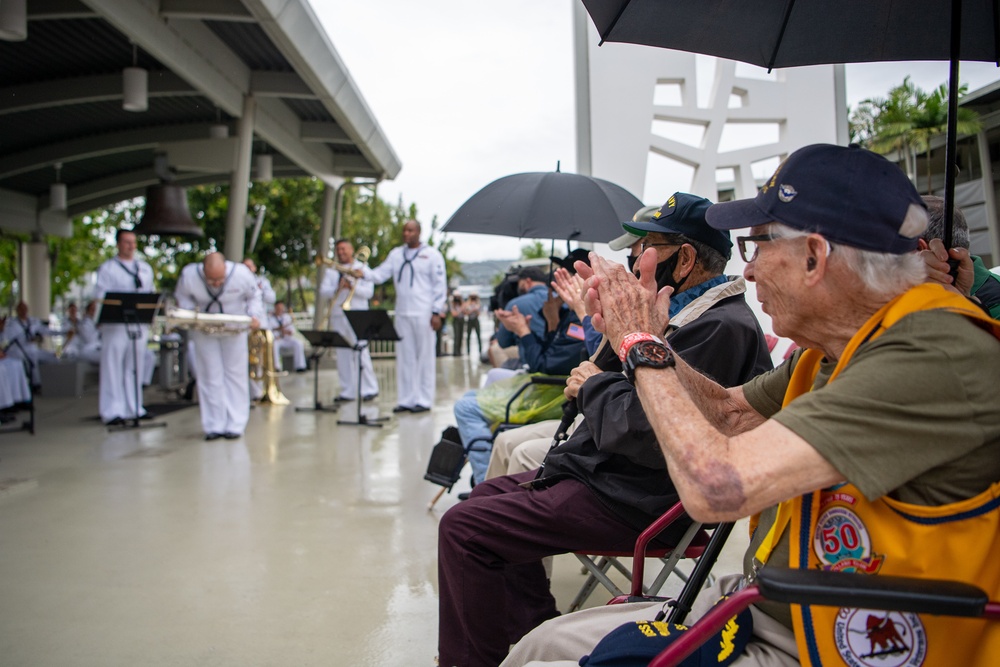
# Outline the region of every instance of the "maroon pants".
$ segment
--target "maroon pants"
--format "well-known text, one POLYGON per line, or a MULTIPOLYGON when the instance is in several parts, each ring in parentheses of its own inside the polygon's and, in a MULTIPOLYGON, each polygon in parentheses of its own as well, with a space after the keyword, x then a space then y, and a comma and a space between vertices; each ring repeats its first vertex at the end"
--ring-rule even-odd
POLYGON ((507 655, 509 646, 542 622, 558 615, 541 560, 545 556, 590 549, 631 551, 639 532, 614 516, 583 483, 568 478, 540 490, 520 488, 519 483, 535 478, 534 471, 491 479, 475 487, 469 499, 451 508, 442 518, 439 529, 439 664, 443 667, 496 667, 507 655))

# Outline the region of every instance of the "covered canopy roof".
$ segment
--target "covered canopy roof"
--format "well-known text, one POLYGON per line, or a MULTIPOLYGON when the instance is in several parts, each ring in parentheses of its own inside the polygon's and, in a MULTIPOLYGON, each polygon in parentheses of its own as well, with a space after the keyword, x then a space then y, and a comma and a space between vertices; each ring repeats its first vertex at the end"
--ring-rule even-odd
POLYGON ((349 177, 393 179, 402 166, 306 0, 27 0, 28 29, 25 41, 0 41, 0 228, 18 231, 64 232, 66 217, 144 194, 146 187, 160 182, 153 159, 164 154, 176 183, 183 185, 227 181, 234 170, 237 148, 237 126, 247 95, 256 100, 253 152, 272 154, 274 178, 313 175, 334 186, 349 177), (148 71, 148 111, 123 111, 123 69, 133 65, 134 44, 136 64, 148 71), (68 209, 63 215, 49 215, 48 188, 56 179, 56 164, 61 162, 60 181, 68 185, 68 209), (228 139, 210 139, 210 127, 220 122, 229 126, 228 139))

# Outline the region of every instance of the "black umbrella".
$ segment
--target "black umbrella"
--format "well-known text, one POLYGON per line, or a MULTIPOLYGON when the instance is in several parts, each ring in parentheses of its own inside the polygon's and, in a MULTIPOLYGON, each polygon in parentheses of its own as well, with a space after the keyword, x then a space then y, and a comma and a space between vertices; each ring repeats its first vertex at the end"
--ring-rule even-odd
POLYGON ((958 67, 959 60, 1000 62, 1000 0, 841 0, 837 2, 812 0, 582 0, 601 35, 601 40, 657 46, 742 61, 769 69, 819 64, 925 60, 950 60, 949 115, 946 155, 946 247, 950 247, 956 163, 958 67))
POLYGON ((441 231, 489 234, 538 239, 546 238, 572 241, 607 242, 621 234, 620 221, 631 219, 636 210, 643 206, 642 202, 625 189, 606 180, 556 171, 515 174, 501 178, 487 185, 471 197, 449 218, 441 231))

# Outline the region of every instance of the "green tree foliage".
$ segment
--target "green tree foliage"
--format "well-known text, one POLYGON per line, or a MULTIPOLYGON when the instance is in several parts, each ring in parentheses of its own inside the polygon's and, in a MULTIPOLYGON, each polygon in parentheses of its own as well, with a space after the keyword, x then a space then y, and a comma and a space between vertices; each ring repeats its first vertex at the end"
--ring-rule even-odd
MULTIPOLYGON (((852 139, 878 153, 885 154, 897 151, 904 156, 907 175, 916 182, 916 155, 926 153, 927 175, 927 192, 931 191, 930 147, 932 139, 947 132, 948 108, 948 87, 945 83, 929 93, 914 85, 907 76, 901 85, 891 88, 886 98, 872 98, 862 101, 851 115, 851 133, 852 139)), ((970 109, 958 107, 957 129, 960 134, 975 134, 980 128, 978 114, 970 109)), ((958 90, 959 97, 967 92, 967 85, 962 85, 958 90)))
POLYGON ((549 250, 542 241, 535 241, 528 245, 521 246, 521 254, 520 259, 535 259, 548 258, 550 254, 549 250))

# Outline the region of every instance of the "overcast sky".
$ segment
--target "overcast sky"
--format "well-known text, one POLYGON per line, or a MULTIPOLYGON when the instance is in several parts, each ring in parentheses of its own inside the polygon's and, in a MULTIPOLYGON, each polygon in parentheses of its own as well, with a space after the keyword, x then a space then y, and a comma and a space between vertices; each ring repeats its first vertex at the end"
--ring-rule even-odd
MULTIPOLYGON (((563 171, 576 171, 571 16, 573 0, 508 0, 496 3, 443 0, 421 3, 408 0, 311 0, 315 11, 404 167, 395 180, 379 185, 379 195, 392 203, 401 196, 406 204, 415 203, 426 228, 434 215, 442 225, 467 198, 491 181, 511 173, 554 170, 559 160, 563 171)), ((880 63, 847 66, 848 104, 885 93, 910 73, 916 85, 929 90, 948 80, 947 63, 880 63)), ((456 257, 461 261, 515 258, 525 241, 494 236, 454 234, 456 257)), ((972 91, 1000 78, 1000 70, 990 63, 964 63, 960 71, 972 91)))

